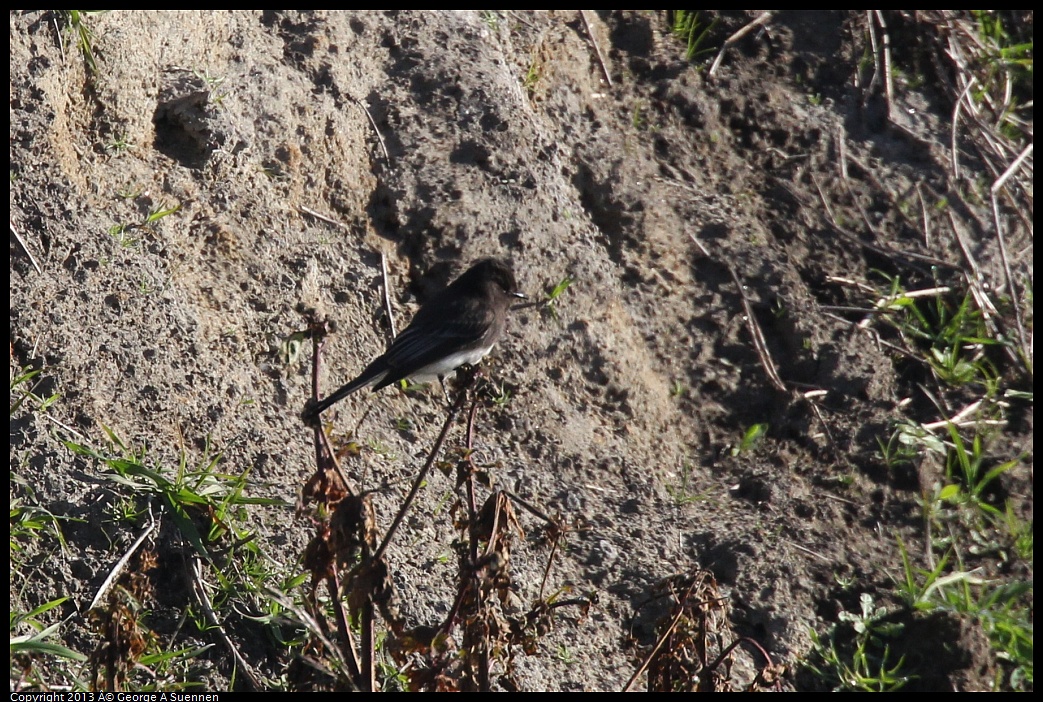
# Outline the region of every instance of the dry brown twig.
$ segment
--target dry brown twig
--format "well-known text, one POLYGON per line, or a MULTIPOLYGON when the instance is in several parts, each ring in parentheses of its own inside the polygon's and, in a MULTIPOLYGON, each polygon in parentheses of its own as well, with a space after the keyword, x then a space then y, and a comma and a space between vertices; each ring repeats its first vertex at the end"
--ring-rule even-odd
POLYGON ((391 333, 391 338, 394 339, 397 335, 396 327, 390 297, 390 288, 388 279, 386 255, 382 250, 380 254, 381 260, 381 269, 383 285, 383 302, 391 333))
POLYGON ((197 555, 193 555, 191 562, 192 585, 191 590, 197 604, 203 612, 211 630, 215 632, 235 661, 237 670, 244 675, 251 690, 258 691, 266 689, 264 683, 227 634, 216 613, 213 609, 208 598, 202 570, 202 559, 197 555))
POLYGON ((15 237, 19 244, 27 255, 34 268, 36 269, 37 273, 42 273, 41 267, 40 267, 32 253, 12 222, 9 221, 10 231, 15 237))
POLYGON ((721 49, 707 72, 707 78, 712 78, 719 67, 728 48, 754 30, 767 24, 772 19, 773 11, 767 11, 762 14, 726 39, 723 44, 721 49))
POLYGON ((604 58, 601 52, 584 10, 578 10, 587 33, 593 46, 596 56, 604 77, 609 87, 612 87, 613 83, 604 58))
POLYGON ((389 168, 392 166, 389 154, 379 129, 367 106, 359 99, 353 96, 348 96, 352 101, 362 109, 373 129, 378 141, 386 163, 389 168))
POLYGON ((298 210, 302 213, 306 214, 327 223, 344 230, 347 231, 349 227, 333 218, 318 211, 303 205, 299 205, 298 210))

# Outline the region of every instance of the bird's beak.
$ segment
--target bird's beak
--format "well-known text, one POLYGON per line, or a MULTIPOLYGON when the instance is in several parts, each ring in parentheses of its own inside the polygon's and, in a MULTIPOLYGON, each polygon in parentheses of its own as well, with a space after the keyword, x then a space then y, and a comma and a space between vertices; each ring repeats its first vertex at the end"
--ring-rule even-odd
POLYGON ((510 295, 517 298, 522 299, 528 299, 527 295, 523 293, 519 292, 511 292, 510 295))

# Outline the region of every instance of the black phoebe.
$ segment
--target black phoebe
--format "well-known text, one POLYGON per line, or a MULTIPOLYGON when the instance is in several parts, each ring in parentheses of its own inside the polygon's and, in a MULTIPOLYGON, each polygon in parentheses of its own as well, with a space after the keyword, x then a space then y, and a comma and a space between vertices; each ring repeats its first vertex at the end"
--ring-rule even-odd
POLYGON ((374 360, 356 378, 304 411, 304 417, 308 419, 316 416, 333 404, 362 388, 372 385, 375 391, 409 377, 427 379, 440 378, 464 364, 475 364, 488 353, 503 334, 507 312, 513 298, 525 298, 518 290, 511 268, 502 260, 487 258, 478 261, 445 289, 428 300, 417 313, 408 327, 397 336, 385 353, 374 360))

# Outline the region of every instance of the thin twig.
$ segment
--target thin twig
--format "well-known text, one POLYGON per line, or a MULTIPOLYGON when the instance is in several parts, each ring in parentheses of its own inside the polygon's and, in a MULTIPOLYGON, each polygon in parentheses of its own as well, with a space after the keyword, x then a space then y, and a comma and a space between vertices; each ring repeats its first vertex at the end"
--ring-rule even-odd
POLYGON ((501 491, 517 504, 531 513, 535 516, 549 524, 556 526, 556 521, 541 511, 530 503, 519 496, 505 489, 501 491))
POLYGON ((424 482, 447 436, 449 429, 466 400, 468 385, 460 390, 456 400, 450 408, 440 433, 428 456, 427 460, 415 479, 411 489, 384 536, 383 540, 370 559, 375 562, 381 559, 408 510, 424 482))
POLYGON ((816 401, 816 396, 820 393, 825 396, 826 391, 822 390, 815 390, 804 393, 803 397, 810 406, 823 428, 826 438, 833 453, 834 459, 839 466, 842 463, 841 454, 829 426, 824 417, 821 409, 816 401))
POLYGON ((796 549, 821 560, 827 562, 832 562, 832 559, 824 555, 814 551, 795 542, 787 539, 782 539, 783 542, 796 549))
POLYGON ((853 322, 842 317, 825 311, 824 315, 833 319, 851 326, 872 335, 875 342, 911 359, 922 363, 926 363, 922 356, 913 353, 901 347, 880 338, 878 333, 859 323, 853 322))
MULTIPOLYGON (((323 428, 321 417, 316 417, 313 428, 313 442, 316 460, 316 471, 324 470, 328 460, 328 464, 332 464, 335 473, 341 482, 342 489, 348 494, 353 494, 346 476, 336 458, 335 453, 323 428)), ((317 402, 319 398, 320 386, 320 375, 322 352, 325 342, 325 322, 319 323, 311 321, 313 346, 312 385, 312 398, 317 402)))
MULTIPOLYGON (((724 264, 737 287, 744 310, 749 331, 762 365, 772 385, 783 392, 787 391, 786 385, 779 376, 775 365, 767 349, 767 345, 756 319, 750 302, 746 295, 743 283, 733 268, 725 262, 724 264)), ((697 237, 690 234, 692 240, 708 258, 713 258, 708 250, 697 237)))
POLYGON ((767 11, 733 34, 724 41, 722 47, 707 73, 707 78, 712 78, 720 65, 727 49, 733 44, 737 42, 755 29, 764 25, 772 18, 773 12, 767 11))
POLYGON ((1016 173, 1020 168, 1022 164, 1033 152, 1033 144, 1029 143, 994 183, 991 187, 991 191, 994 195, 1005 185, 1006 181, 1016 173))
POLYGON ((51 13, 51 18, 54 25, 63 65, 64 65, 66 57, 65 56, 64 41, 63 43, 61 28, 58 21, 58 11, 52 10, 51 13))
POLYGON ((972 403, 950 418, 948 418, 925 424, 921 424, 922 428, 932 432, 936 429, 942 428, 950 424, 958 426, 965 424, 974 424, 974 422, 963 422, 967 417, 979 409, 984 400, 979 399, 972 403))
POLYGON ((555 533, 550 554, 548 556, 546 565, 540 585, 537 601, 543 601, 546 585, 549 579, 552 565, 560 543, 562 532, 559 530, 555 533))
POLYGON ((921 206, 921 210, 923 221, 924 240, 925 250, 931 250, 930 221, 926 204, 922 190, 921 184, 918 180, 916 184, 916 189, 921 206))
POLYGON ((191 590, 197 603, 203 612, 209 624, 209 631, 215 631, 236 662, 237 670, 245 675, 248 684, 253 691, 260 691, 265 689, 261 680, 226 633, 210 603, 204 587, 201 560, 200 556, 194 555, 191 562, 192 586, 191 590))
POLYGON ((655 644, 646 656, 639 667, 635 671, 624 687, 620 692, 627 692, 632 686, 638 677, 647 669, 655 655, 673 633, 680 619, 684 614, 686 610, 684 604, 693 592, 697 582, 693 580, 686 593, 680 600, 677 606, 677 611, 669 625, 665 629, 655 644))
POLYGON ((13 224, 9 219, 10 230, 29 258, 37 273, 42 273, 41 268, 25 242, 13 224))
POLYGON ((735 283, 741 299, 746 316, 747 325, 762 365, 771 383, 779 390, 783 392, 787 392, 787 387, 778 374, 777 368, 768 350, 767 344, 762 331, 756 319, 752 306, 746 293, 744 284, 732 266, 725 264, 735 283))
POLYGON ((391 165, 390 157, 380 131, 367 106, 359 99, 353 96, 349 96, 351 100, 357 104, 365 113, 376 135, 379 144, 383 153, 385 161, 390 169, 391 165))
POLYGON ((381 269, 383 285, 383 299, 385 311, 389 324, 392 338, 397 337, 397 333, 395 323, 390 297, 390 287, 388 279, 386 254, 381 250, 381 269))
MULTIPOLYGON (((311 636, 318 640, 324 650, 330 652, 337 657, 336 663, 346 668, 350 667, 349 661, 344 660, 342 649, 330 640, 324 620, 317 618, 309 611, 292 598, 287 597, 284 593, 270 588, 265 588, 265 593, 268 599, 279 604, 288 612, 292 613, 311 636)), ((332 669, 307 656, 302 656, 300 660, 333 679, 343 678, 332 669)), ((316 610, 318 609, 313 598, 306 598, 309 604, 316 610)), ((356 685, 357 678, 348 679, 349 684, 356 685)))
POLYGON ((149 511, 150 523, 114 566, 100 587, 94 598, 86 611, 95 608, 104 597, 122 572, 131 557, 141 545, 157 528, 158 524, 151 512, 151 507, 149 511))
POLYGON ((889 35, 887 31, 887 26, 882 11, 878 10, 872 10, 881 27, 883 51, 883 70, 885 90, 885 95, 888 113, 888 122, 892 122, 894 97, 891 66, 890 45, 889 35))
POLYGON ((307 214, 320 220, 347 231, 350 230, 348 226, 334 219, 315 210, 303 205, 299 205, 298 210, 303 213, 307 214))
POLYGON ((1020 293, 1010 267, 998 206, 998 194, 1006 182, 1032 153, 1033 146, 1030 142, 1016 159, 994 183, 991 189, 991 199, 994 225, 1002 264, 1011 302, 1014 307, 1014 316, 1019 335, 1021 351, 1025 359, 1031 358, 1031 353, 1027 339, 1027 335, 1023 324, 1020 303, 1020 293))
POLYGON ((969 269, 963 271, 966 280, 976 301, 986 323, 994 335, 998 334, 994 320, 998 316, 998 312, 986 293, 987 283, 978 263, 961 233, 960 226, 955 217, 950 210, 949 215, 953 235, 963 255, 969 269))
POLYGON ((609 87, 613 85, 612 80, 594 34, 583 10, 578 10, 587 33, 594 48, 595 53, 605 79, 609 87))
MULTIPOLYGON (((337 569, 333 568, 327 578, 327 587, 335 618, 337 623, 341 657, 347 662, 352 681, 362 682, 362 665, 353 632, 349 623, 341 590, 341 584, 337 569)), ((365 611, 360 613, 359 620, 364 620, 367 615, 372 620, 372 606, 365 611)))
POLYGON ((875 26, 872 15, 872 11, 866 11, 866 23, 872 50, 874 70, 868 85, 862 87, 863 93, 862 106, 864 107, 868 100, 873 88, 880 79, 879 77, 881 73, 879 43, 877 39, 875 26))
POLYGON ((868 242, 839 224, 818 181, 812 176, 817 191, 828 218, 829 223, 836 232, 853 243, 887 258, 898 264, 913 268, 925 273, 923 266, 904 259, 910 259, 932 265, 952 269, 958 268, 951 263, 933 256, 907 251, 897 251, 868 242))
POLYGON ((849 174, 846 141, 843 130, 838 124, 836 140, 838 145, 838 159, 841 178, 845 183, 849 181, 849 174))

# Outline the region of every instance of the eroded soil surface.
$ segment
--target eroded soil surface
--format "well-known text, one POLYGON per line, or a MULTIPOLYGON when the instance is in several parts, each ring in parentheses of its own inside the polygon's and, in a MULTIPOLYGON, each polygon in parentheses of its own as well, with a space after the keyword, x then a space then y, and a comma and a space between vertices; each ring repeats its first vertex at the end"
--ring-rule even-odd
MULTIPOLYGON (((28 564, 11 584, 12 607, 23 611, 65 594, 64 616, 84 608, 139 531, 110 521, 119 497, 97 462, 71 452, 63 439, 103 449, 110 433, 172 470, 183 451, 192 465, 219 450, 225 473, 249 472, 252 494, 286 501, 250 512, 259 548, 293 572, 315 525, 292 507, 314 463, 311 435, 298 416, 310 394, 311 354, 280 356, 284 339, 304 326, 298 305, 314 307, 338 324, 324 351, 322 388, 327 391, 350 378, 387 343, 379 253, 384 252, 399 330, 422 300, 480 255, 510 258, 522 288, 539 300, 567 276, 574 281, 553 307, 516 312, 489 372, 511 394, 508 402, 480 414, 475 447, 495 483, 572 526, 544 587, 599 595, 586 617, 564 607, 534 656, 519 656, 514 678, 524 690, 622 689, 671 609, 661 583, 706 568, 729 599, 733 627, 790 667, 783 685, 802 687, 793 669, 811 651, 810 631, 824 631, 869 592, 885 607, 900 569, 899 537, 919 559, 924 550, 921 492, 940 478, 937 459, 889 470, 879 453, 897 421, 936 422, 940 409, 919 389, 929 374, 874 336, 882 330, 843 307, 867 307, 890 275, 908 289, 962 284, 963 256, 950 230, 961 229, 987 280, 1003 285, 988 205, 963 196, 965 182, 994 177, 968 152, 958 181, 951 166, 951 105, 929 88, 899 84, 890 120, 881 87, 856 88, 866 42, 864 17, 844 12, 782 13, 729 48, 714 75, 687 60, 661 15, 650 12, 585 13, 612 82, 609 86, 579 13, 113 12, 91 17, 97 74, 91 73, 67 32, 62 46, 46 12, 11 14, 11 222, 26 244, 11 239, 10 371, 39 368, 37 396, 59 395, 45 411, 26 403, 11 415, 12 494, 63 516, 64 548, 26 554, 28 564), (753 344, 746 305, 764 336, 764 354, 753 344), (755 424, 768 429, 752 447, 740 443, 755 424), (773 384, 764 358, 770 358, 783 387, 773 384)), ((327 415, 339 437, 354 432, 365 449, 345 467, 362 488, 374 488, 378 523, 385 527, 442 425, 442 394, 389 391, 352 397, 327 415)), ((454 596, 453 476, 434 471, 389 555, 402 616, 414 625, 442 619, 454 596)), ((923 689, 989 689, 996 666, 980 633, 937 616, 906 638, 907 657, 937 657, 923 689)), ((190 602, 184 542, 166 527, 155 538, 155 630, 171 637, 190 602)), ((512 578, 521 603, 538 598, 548 555, 536 516, 518 510, 525 531, 511 558, 512 578)), ((243 620, 227 624, 251 665, 274 679, 288 661, 243 620)), ((1004 495, 1031 519, 1031 462, 1004 477, 1004 495)), ((228 686, 234 668, 220 643, 197 674, 208 688, 228 686)), ((1031 407, 1010 421, 1007 451, 1031 455, 1031 407)), ((1015 267, 1031 266, 1031 229, 1009 216, 1015 267)), ((708 41, 713 52, 756 14, 721 14, 708 41)), ((62 643, 87 653, 93 641, 81 617, 63 628, 62 643)), ((214 642, 184 627, 170 648, 214 642)), ((762 663, 744 649, 737 663, 738 679, 762 663)))

